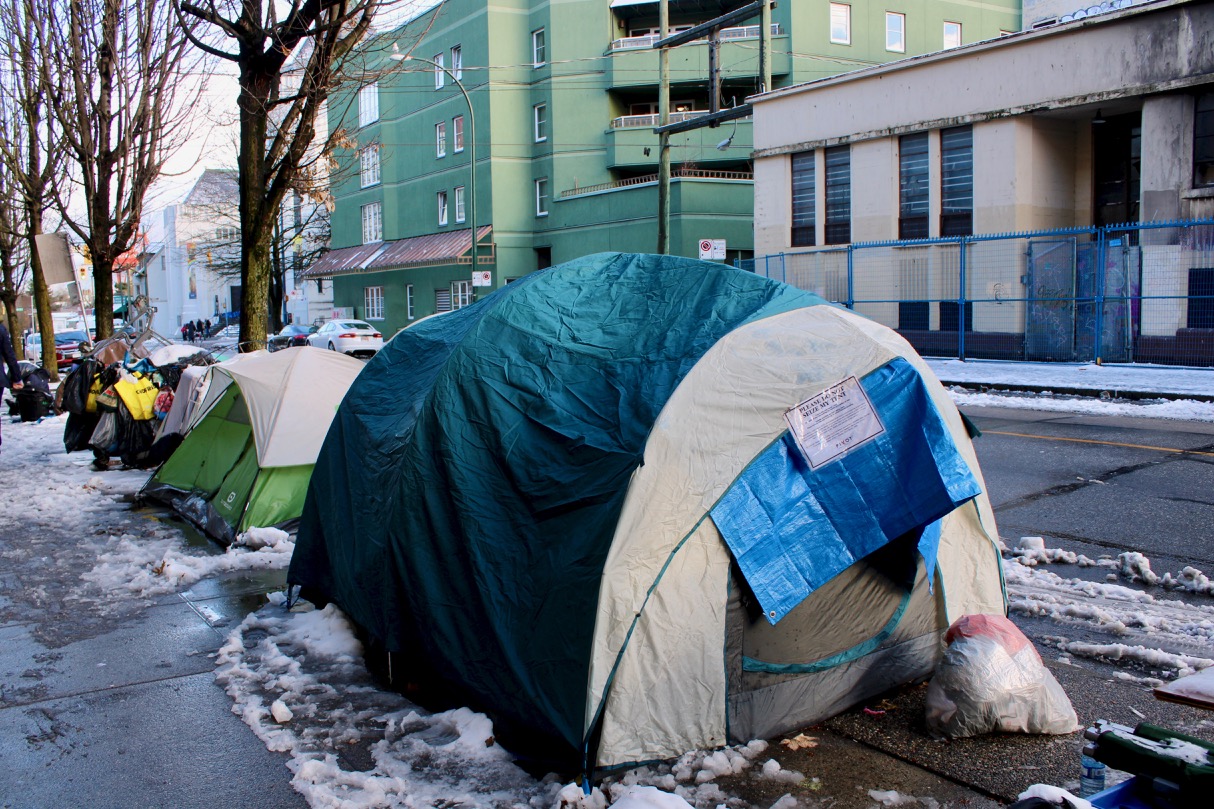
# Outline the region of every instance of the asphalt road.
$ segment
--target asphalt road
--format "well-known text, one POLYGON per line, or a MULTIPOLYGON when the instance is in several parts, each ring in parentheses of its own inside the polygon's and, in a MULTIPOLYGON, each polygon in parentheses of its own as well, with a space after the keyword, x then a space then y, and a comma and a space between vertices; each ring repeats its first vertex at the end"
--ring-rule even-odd
POLYGON ((968 408, 966 413, 984 433, 975 444, 1002 538, 1012 541, 1024 535, 1045 535, 1047 547, 1060 547, 1091 556, 1137 550, 1152 559, 1156 573, 1175 571, 1188 564, 1214 574, 1214 446, 1214 424, 1119 417, 1087 416, 992 408, 968 408))

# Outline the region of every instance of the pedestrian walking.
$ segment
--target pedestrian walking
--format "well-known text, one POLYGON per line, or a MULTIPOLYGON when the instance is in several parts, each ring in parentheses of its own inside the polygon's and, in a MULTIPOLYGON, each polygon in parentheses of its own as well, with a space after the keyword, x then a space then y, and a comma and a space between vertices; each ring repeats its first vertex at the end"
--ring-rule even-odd
POLYGON ((190 343, 194 342, 194 335, 195 329, 193 321, 187 321, 183 329, 185 340, 190 343))
POLYGON ((203 329, 203 321, 199 318, 195 323, 195 329, 196 339, 204 339, 206 335, 203 329))
POLYGON ((10 334, 4 325, 0 323, 0 355, 3 359, 3 366, 0 370, 0 399, 3 399, 3 389, 10 386, 14 391, 21 390, 24 386, 19 365, 11 340, 10 334))
POLYGON ((211 333, 212 324, 210 319, 206 319, 204 323, 204 336, 209 337, 211 333))

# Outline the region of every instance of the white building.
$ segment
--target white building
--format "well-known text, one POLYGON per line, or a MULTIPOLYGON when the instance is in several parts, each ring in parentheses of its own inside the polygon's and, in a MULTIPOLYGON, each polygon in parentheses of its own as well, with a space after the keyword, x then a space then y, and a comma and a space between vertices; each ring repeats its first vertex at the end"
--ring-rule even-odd
MULTIPOLYGON (((816 252, 823 263, 845 261, 837 249, 849 243, 1029 231, 1214 217, 1214 2, 1210 0, 1158 0, 942 52, 860 70, 754 97, 755 255, 816 252)), ((1214 311, 1214 300, 1193 299, 1212 311, 1190 309, 1189 298, 1214 285, 1208 233, 1164 229, 1136 231, 1128 243, 1141 274, 1143 302, 1131 336, 1173 340, 1203 324, 1214 311)), ((957 300, 957 255, 921 248, 918 257, 904 250, 891 258, 888 274, 854 272, 852 296, 877 301, 864 313, 899 329, 899 301, 920 298, 957 300)), ((971 245, 967 260, 988 270, 979 287, 960 294, 974 302, 970 329, 1023 335, 1026 268, 1023 255, 994 256, 995 242, 971 245)), ((933 329, 956 314, 932 311, 916 328, 933 329)), ((1207 347, 1214 363, 1213 335, 1207 347)))

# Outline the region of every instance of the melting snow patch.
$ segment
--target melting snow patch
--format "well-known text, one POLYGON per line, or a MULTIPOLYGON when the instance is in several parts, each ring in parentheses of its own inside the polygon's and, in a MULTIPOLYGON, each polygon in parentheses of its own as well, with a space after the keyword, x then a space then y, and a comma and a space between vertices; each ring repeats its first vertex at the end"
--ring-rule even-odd
POLYGON ((1040 798, 1051 803, 1057 804, 1067 809, 1093 809, 1093 805, 1088 801, 1073 794, 1059 787, 1042 784, 1034 784, 1018 795, 1018 800, 1025 800, 1029 798, 1040 798))
POLYGON ((885 807, 891 807, 921 805, 930 809, 936 809, 940 804, 933 798, 918 798, 913 796, 901 794, 895 790, 869 790, 868 794, 871 799, 885 807))
POLYGON ((794 784, 803 781, 805 777, 802 773, 792 770, 783 769, 779 763, 775 759, 771 759, 763 764, 761 771, 763 779, 784 783, 794 784))

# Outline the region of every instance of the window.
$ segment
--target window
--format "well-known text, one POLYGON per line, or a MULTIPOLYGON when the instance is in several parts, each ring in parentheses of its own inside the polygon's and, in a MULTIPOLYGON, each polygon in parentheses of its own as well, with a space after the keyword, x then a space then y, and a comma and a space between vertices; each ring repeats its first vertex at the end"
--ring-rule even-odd
POLYGON ((812 246, 816 244, 816 212, 815 208, 816 155, 814 151, 791 154, 792 194, 791 227, 791 245, 795 247, 802 246, 812 246))
POLYGON ((456 116, 453 120, 453 152, 458 153, 464 151, 464 120, 463 116, 456 116))
POLYGON ((451 311, 451 290, 449 289, 435 289, 435 313, 451 311))
POLYGON ((1193 186, 1198 187, 1207 187, 1214 186, 1214 92, 1208 92, 1196 97, 1194 120, 1194 171, 1193 186))
POLYGON ((929 237, 929 195, 930 173, 928 146, 928 134, 924 132, 899 137, 900 206, 898 239, 920 239, 929 237))
POLYGON ((547 216, 549 195, 548 186, 548 178, 535 179, 535 190, 536 216, 547 216))
POLYGON ((359 126, 364 127, 379 120, 379 106, 378 83, 372 83, 361 88, 358 95, 359 111, 359 126))
POLYGON ((457 45, 451 48, 451 71, 455 79, 462 80, 462 50, 461 46, 457 45))
POLYGON ((445 156, 447 147, 446 140, 446 127, 445 122, 440 122, 435 125, 436 147, 436 157, 440 158, 445 156))
POLYGON ((383 236, 382 227, 382 209, 380 201, 361 206, 363 244, 367 244, 382 241, 383 236))
POLYGON ((223 244, 229 244, 238 241, 239 237, 239 229, 233 226, 219 226, 216 230, 216 242, 223 244))
POLYGON ((462 185, 454 189, 455 223, 463 223, 465 220, 465 189, 462 185))
POLYGON ((384 319, 384 295, 382 286, 364 287, 364 319, 371 320, 380 320, 384 319))
POLYGON ((381 183, 379 144, 371 144, 360 150, 360 171, 361 187, 364 188, 381 183))
MULTIPOLYGON (((551 246, 535 247, 536 263, 536 270, 542 270, 552 266, 552 251, 551 246)), ((510 279, 506 280, 509 284, 510 279)))
POLYGON ((456 281, 452 282, 450 292, 452 309, 458 309, 470 305, 473 301, 473 288, 470 280, 464 281, 456 281))
POLYGON ((447 191, 439 191, 437 194, 437 209, 438 215, 437 217, 439 226, 444 226, 448 224, 448 216, 447 191))
POLYGON ((1186 320, 1186 327, 1192 329, 1214 329, 1214 268, 1190 268, 1188 272, 1188 293, 1189 297, 1186 320))
POLYGON ((830 3, 830 43, 850 45, 850 15, 851 5, 838 3, 830 3))
POLYGON ((415 318, 415 309, 414 286, 411 284, 407 284, 405 288, 406 296, 406 311, 407 319, 411 320, 415 318))
POLYGON ((941 218, 940 235, 945 237, 973 235, 973 164, 972 129, 969 125, 941 130, 941 218))
POLYGON ((546 104, 538 104, 533 106, 533 122, 534 142, 542 142, 547 140, 547 113, 546 104))
POLYGON ((532 41, 533 67, 540 67, 546 63, 546 45, 545 30, 542 28, 532 32, 532 41))
POLYGON ((962 45, 962 23, 945 21, 943 24, 943 47, 947 49, 959 47, 962 45))
POLYGON ((886 51, 905 53, 905 15, 900 13, 886 12, 885 16, 886 24, 886 51))
POLYGON ((446 73, 444 69, 444 54, 441 52, 433 56, 433 60, 434 64, 435 90, 442 89, 445 85, 445 81, 446 73))
POLYGON ((844 244, 850 242, 850 147, 846 145, 824 149, 825 188, 825 244, 844 244))

